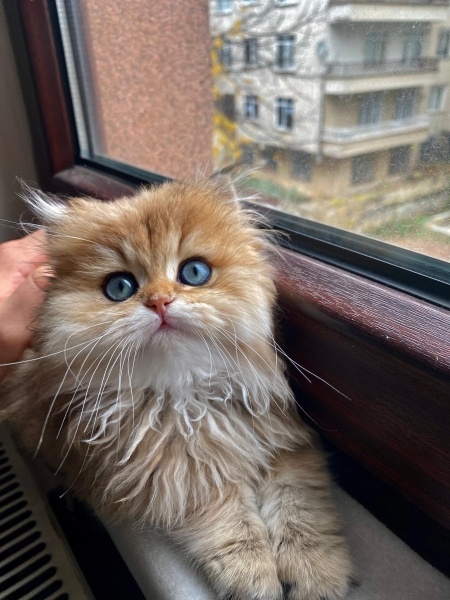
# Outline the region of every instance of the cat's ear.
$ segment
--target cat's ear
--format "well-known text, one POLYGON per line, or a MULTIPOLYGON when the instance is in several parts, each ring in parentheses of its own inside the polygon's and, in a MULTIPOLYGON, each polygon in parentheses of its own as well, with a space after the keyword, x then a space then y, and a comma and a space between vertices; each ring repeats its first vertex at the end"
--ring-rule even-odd
POLYGON ((36 216, 46 225, 53 225, 61 222, 64 218, 68 211, 69 205, 68 201, 49 194, 45 193, 40 190, 33 188, 22 182, 22 198, 36 216))

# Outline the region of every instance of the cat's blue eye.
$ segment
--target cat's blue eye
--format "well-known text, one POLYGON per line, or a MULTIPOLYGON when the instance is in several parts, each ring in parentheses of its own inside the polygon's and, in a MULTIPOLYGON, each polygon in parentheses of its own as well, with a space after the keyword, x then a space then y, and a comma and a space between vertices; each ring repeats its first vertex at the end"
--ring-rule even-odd
POLYGON ((202 259, 189 259, 182 264, 179 271, 179 276, 178 278, 181 283, 191 286, 199 286, 205 284, 210 278, 212 271, 210 266, 202 259))
POLYGON ((134 276, 130 273, 113 273, 106 278, 103 284, 103 294, 110 300, 116 302, 122 302, 128 299, 135 294, 139 286, 134 276))

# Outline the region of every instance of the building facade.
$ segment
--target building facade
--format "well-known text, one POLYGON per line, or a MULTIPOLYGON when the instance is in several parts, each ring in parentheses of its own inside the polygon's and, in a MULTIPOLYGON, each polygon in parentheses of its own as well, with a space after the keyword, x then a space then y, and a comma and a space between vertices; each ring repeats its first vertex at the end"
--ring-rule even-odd
MULTIPOLYGON (((342 0, 212 0, 210 21, 216 64, 215 79, 216 97, 228 99, 228 117, 236 124, 233 132, 247 158, 280 181, 295 186, 311 197, 334 197, 373 189, 382 181, 384 185, 419 176, 417 168, 448 156, 450 101, 448 92, 450 43, 449 0, 400 0, 396 1, 342 0)), ((221 161, 230 157, 216 150, 216 158, 221 161)))

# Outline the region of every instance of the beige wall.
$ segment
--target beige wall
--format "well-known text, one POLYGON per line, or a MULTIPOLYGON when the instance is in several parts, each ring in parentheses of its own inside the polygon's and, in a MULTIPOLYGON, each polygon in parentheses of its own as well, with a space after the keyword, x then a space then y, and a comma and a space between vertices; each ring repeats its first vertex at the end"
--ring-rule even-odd
MULTIPOLYGON (((32 151, 31 137, 27 121, 24 103, 20 86, 9 33, 3 6, 0 2, 0 152, 0 218, 17 221, 25 209, 17 194, 21 188, 16 178, 21 178, 32 184, 36 182, 37 176, 32 151)), ((0 242, 17 236, 18 232, 14 229, 7 228, 0 220, 0 242)))

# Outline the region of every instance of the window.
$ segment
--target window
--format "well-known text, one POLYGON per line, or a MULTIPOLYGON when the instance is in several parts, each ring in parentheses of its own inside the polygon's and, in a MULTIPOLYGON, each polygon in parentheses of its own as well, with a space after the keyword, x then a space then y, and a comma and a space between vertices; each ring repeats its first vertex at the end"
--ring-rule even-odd
POLYGON ((360 103, 359 122, 360 125, 369 125, 378 123, 380 121, 381 113, 381 93, 370 93, 362 96, 360 103))
POLYGON ((294 59, 295 39, 295 35, 281 35, 277 37, 276 54, 276 65, 278 69, 294 69, 294 59))
POLYGON ((244 40, 244 63, 246 67, 254 67, 258 65, 258 38, 252 38, 244 40))
POLYGON ((404 120, 410 118, 414 115, 416 100, 416 89, 404 89, 404 90, 398 90, 395 105, 394 120, 404 120))
POLYGON ((411 151, 411 146, 402 146, 395 148, 391 149, 390 153, 389 162, 389 175, 395 175, 402 174, 408 171, 410 163, 411 151))
POLYGON ((450 31, 447 30, 440 32, 438 40, 437 53, 436 53, 439 58, 446 58, 449 56, 450 44, 450 31))
POLYGON ((216 107, 218 112, 225 116, 229 121, 234 122, 236 118, 235 101, 234 95, 230 94, 224 94, 219 96, 216 102, 216 107))
POLYGON ((258 121, 259 111, 258 98, 254 95, 246 95, 244 103, 244 116, 247 121, 258 121))
POLYGON ((224 13, 231 12, 233 3, 233 0, 216 0, 216 5, 218 14, 219 13, 224 13))
POLYGON ((445 85, 432 86, 430 90, 429 102, 428 106, 429 110, 442 110, 443 106, 443 102, 445 89, 445 85))
POLYGON ((222 65, 226 68, 230 68, 233 62, 232 47, 232 43, 228 40, 224 40, 222 45, 219 49, 219 60, 222 65))
POLYGON ((311 181, 312 174, 313 160, 312 155, 304 152, 298 152, 292 151, 291 154, 292 176, 300 180, 308 182, 311 181))
POLYGON ((369 30, 366 40, 364 52, 364 63, 367 65, 377 65, 382 63, 384 59, 386 44, 386 35, 384 31, 377 31, 369 30))
POLYGON ((423 40, 423 36, 422 32, 408 32, 405 36, 403 46, 403 52, 402 59, 404 63, 412 63, 416 62, 420 59, 422 54, 423 40))
POLYGON ((276 124, 279 129, 286 130, 291 130, 293 126, 293 100, 286 98, 277 98, 276 103, 276 124))
POLYGON ((352 184, 359 184, 366 183, 372 181, 374 177, 375 165, 375 156, 372 154, 367 154, 354 157, 352 163, 352 184))

